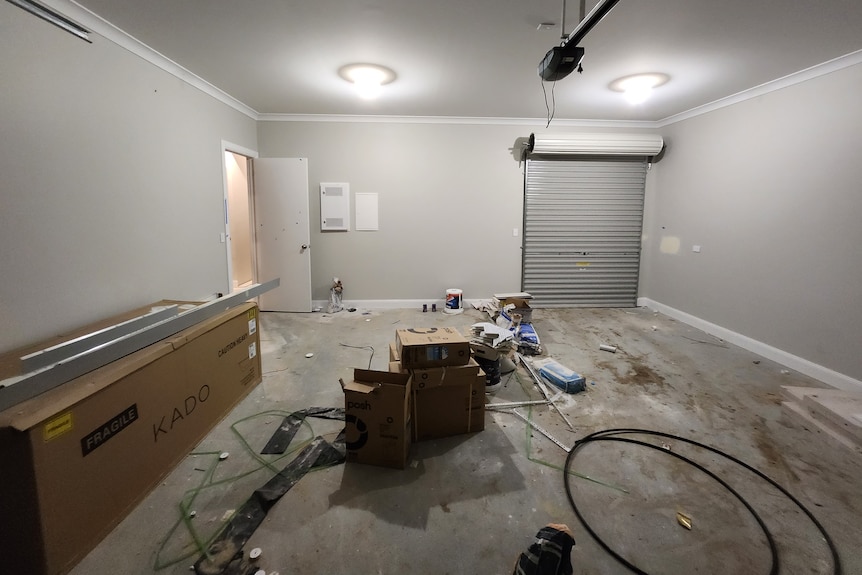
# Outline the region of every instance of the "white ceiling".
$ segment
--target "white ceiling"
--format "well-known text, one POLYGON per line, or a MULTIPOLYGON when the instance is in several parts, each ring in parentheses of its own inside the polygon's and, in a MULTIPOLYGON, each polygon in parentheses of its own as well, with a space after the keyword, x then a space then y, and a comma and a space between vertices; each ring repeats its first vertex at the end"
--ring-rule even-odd
MULTIPOLYGON (((145 0, 78 0, 76 2, 261 114, 324 114, 514 118, 546 118, 546 104, 536 67, 549 48, 560 43, 561 0, 145 0), (359 100, 338 73, 339 66, 356 62, 373 62, 393 68, 398 76, 377 101, 359 100), (551 30, 536 30, 541 21, 558 24, 551 30)), ((586 49, 582 72, 546 86, 550 105, 552 85, 557 119, 660 121, 862 49, 862 0, 622 0, 580 43, 586 49), (607 87, 614 79, 639 72, 663 72, 672 78, 648 102, 634 107, 607 87)), ((570 0, 567 11, 567 33, 577 24, 579 1, 570 0)), ((588 12, 597 0, 587 0, 588 12)))

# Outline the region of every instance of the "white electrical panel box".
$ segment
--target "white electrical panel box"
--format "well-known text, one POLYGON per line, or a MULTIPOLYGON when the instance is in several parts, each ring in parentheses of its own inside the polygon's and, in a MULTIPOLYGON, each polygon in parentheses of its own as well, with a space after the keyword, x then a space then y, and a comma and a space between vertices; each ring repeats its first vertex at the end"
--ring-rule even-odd
POLYGON ((350 195, 348 183, 320 183, 320 201, 321 231, 346 231, 350 229, 350 195))

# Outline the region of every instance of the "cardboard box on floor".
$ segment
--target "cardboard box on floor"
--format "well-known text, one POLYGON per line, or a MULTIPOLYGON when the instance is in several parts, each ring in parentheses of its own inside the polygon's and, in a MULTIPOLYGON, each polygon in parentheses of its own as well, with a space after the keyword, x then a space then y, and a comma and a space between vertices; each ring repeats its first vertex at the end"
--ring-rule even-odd
MULTIPOLYGON (((412 377, 412 441, 421 441, 480 431, 484 430, 485 382, 485 374, 472 358, 466 366, 454 366, 435 368, 416 368, 409 371, 412 377)), ((400 361, 390 361, 389 366, 390 371, 403 373, 405 371, 400 361)))
POLYGON ((257 306, 248 302, 0 413, 0 452, 3 458, 3 487, 0 491, 0 550, 4 572, 53 575, 67 573, 144 498, 261 379, 257 306))
POLYGON ((505 313, 509 316, 511 320, 513 314, 520 314, 522 323, 532 323, 532 310, 527 299, 514 297, 500 300, 500 310, 504 309, 508 305, 514 305, 515 307, 505 313))
POLYGON ((347 461, 402 469, 406 466, 411 440, 410 428, 411 424, 411 376, 407 373, 389 372, 355 369, 353 380, 347 383, 341 381, 345 399, 347 461))
POLYGON ((470 359, 470 351, 469 340, 454 328, 448 327, 441 328, 417 328, 396 330, 396 348, 402 364, 406 369, 429 367, 438 367, 454 365, 466 365, 470 359))

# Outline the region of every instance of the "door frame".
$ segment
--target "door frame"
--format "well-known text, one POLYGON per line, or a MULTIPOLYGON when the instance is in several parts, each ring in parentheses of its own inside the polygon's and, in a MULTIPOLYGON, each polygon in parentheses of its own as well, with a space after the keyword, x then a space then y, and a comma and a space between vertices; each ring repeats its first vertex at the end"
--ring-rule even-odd
MULTIPOLYGON (((228 151, 251 159, 259 158, 259 152, 225 140, 221 140, 221 155, 223 190, 223 210, 225 231, 223 235, 224 239, 227 268, 227 293, 231 293, 233 289, 233 272, 229 218, 229 194, 227 176, 227 167, 225 156, 228 151)), ((249 162, 248 179, 249 198, 250 230, 252 250, 252 267, 253 281, 257 281, 257 259, 255 247, 255 223, 253 174, 252 162, 249 162)))

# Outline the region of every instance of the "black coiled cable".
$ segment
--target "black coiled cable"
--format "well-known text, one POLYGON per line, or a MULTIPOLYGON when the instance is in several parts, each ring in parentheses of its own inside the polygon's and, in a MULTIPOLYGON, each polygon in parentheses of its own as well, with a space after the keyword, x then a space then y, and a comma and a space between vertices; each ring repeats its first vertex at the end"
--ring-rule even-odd
POLYGON ((624 558, 610 547, 590 526, 582 515, 573 498, 569 481, 571 464, 578 450, 588 443, 598 441, 613 441, 638 445, 662 451, 693 466, 708 475, 719 483, 739 500, 753 516, 763 531, 768 541, 772 558, 770 575, 777 575, 779 568, 779 559, 777 549, 771 532, 752 506, 735 490, 725 481, 702 465, 686 457, 656 445, 634 439, 619 436, 632 434, 656 436, 690 444, 721 456, 751 471, 777 489, 793 502, 812 522, 821 533, 831 552, 835 575, 842 574, 840 559, 834 543, 822 525, 810 511, 795 497, 784 488, 768 476, 744 462, 714 447, 689 439, 671 434, 651 430, 625 428, 604 430, 592 433, 577 441, 568 454, 564 468, 564 486, 569 503, 581 523, 594 540, 608 553, 634 573, 641 575, 649 575, 646 571, 639 568, 624 558))

